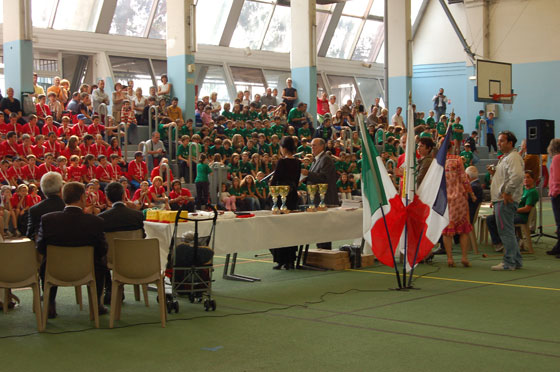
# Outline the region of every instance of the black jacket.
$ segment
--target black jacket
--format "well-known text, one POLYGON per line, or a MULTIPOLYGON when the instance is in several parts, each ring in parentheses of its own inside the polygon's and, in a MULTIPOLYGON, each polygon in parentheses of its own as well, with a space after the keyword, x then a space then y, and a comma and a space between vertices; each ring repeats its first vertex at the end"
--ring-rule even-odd
POLYGON ((28 218, 27 230, 26 235, 29 239, 34 240, 39 229, 41 221, 41 217, 46 214, 52 212, 63 211, 65 207, 65 204, 62 199, 58 196, 53 196, 46 199, 35 205, 29 209, 28 218))
POLYGON ((41 224, 37 236, 37 251, 45 256, 47 245, 54 245, 71 247, 86 246, 94 246, 94 262, 96 266, 106 266, 107 245, 103 228, 103 220, 96 216, 84 213, 81 209, 73 207, 66 207, 63 211, 48 213, 41 217, 41 224))
POLYGON ((141 229, 143 230, 143 213, 139 211, 129 208, 124 203, 115 203, 113 207, 99 214, 98 216, 103 219, 103 232, 130 231, 141 229))

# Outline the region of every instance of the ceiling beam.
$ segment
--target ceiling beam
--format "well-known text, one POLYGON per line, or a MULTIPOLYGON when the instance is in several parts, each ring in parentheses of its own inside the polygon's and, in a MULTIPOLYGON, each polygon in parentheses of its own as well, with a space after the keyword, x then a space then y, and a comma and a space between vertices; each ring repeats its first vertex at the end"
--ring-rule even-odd
POLYGON ((104 0, 102 6, 99 17, 95 32, 100 33, 106 34, 109 32, 117 4, 117 0, 104 0))
POLYGON ((411 37, 413 41, 415 39, 414 38, 424 16, 428 5, 429 5, 429 0, 423 0, 423 1, 420 7, 418 14, 412 27, 412 35, 411 37))
POLYGON ((318 57, 325 57, 331 42, 333 36, 340 20, 345 3, 337 3, 334 8, 329 20, 329 23, 326 30, 322 41, 318 51, 318 57))
POLYGON ((219 43, 219 46, 229 47, 232 37, 236 27, 244 4, 244 0, 234 0, 226 22, 222 36, 219 43))

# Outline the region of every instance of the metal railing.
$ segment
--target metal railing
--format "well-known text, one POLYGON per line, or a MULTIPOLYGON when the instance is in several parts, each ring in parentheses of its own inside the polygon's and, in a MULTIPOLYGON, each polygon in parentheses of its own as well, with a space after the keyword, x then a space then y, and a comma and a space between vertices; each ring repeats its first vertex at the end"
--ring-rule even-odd
POLYGON ((103 118, 103 125, 106 126, 107 126, 108 122, 108 109, 106 104, 105 103, 101 103, 98 107, 97 113, 103 118))
POLYGON ((193 161, 192 152, 193 154, 192 147, 196 147, 196 151, 195 164, 197 164, 199 160, 200 154, 200 152, 198 148, 198 144, 193 142, 190 142, 188 146, 189 152, 188 159, 189 179, 190 183, 195 183, 193 182, 192 173, 192 159, 193 161))
POLYGON ((158 123, 157 110, 157 106, 153 105, 151 106, 150 107, 148 113, 148 126, 150 133, 149 132, 149 137, 151 137, 151 134, 158 129, 158 123), (152 122, 154 122, 154 120, 155 120, 154 130, 153 128, 152 130, 152 122), (153 111, 155 119, 154 118, 153 120, 152 117, 152 111, 153 111))
POLYGON ((121 131, 121 127, 123 128, 124 136, 124 160, 127 164, 128 162, 128 126, 126 123, 122 122, 117 126, 117 135, 119 146, 121 145, 121 140, 122 136, 121 131))
POLYGON ((341 136, 342 144, 347 149, 345 150, 351 154, 353 153, 352 144, 352 130, 348 127, 342 127, 340 132, 341 136))
POLYGON ((173 133, 173 128, 175 128, 175 132, 177 133, 176 125, 173 121, 173 123, 171 123, 167 129, 168 129, 168 146, 169 150, 168 159, 170 165, 173 160, 174 162, 174 154, 175 152, 175 159, 176 157, 176 148, 174 152, 172 147, 173 146, 172 139, 173 133))

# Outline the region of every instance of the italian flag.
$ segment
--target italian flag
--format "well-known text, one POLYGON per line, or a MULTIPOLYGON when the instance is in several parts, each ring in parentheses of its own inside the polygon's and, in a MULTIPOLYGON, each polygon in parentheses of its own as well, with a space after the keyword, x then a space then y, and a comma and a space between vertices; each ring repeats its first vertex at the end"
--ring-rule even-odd
POLYGON ((361 184, 363 207, 363 237, 371 245, 373 253, 382 264, 394 267, 394 252, 397 247, 403 231, 406 219, 406 211, 401 198, 389 176, 381 158, 378 153, 368 133, 363 130, 363 122, 362 127, 363 148, 362 157, 362 180, 361 184))

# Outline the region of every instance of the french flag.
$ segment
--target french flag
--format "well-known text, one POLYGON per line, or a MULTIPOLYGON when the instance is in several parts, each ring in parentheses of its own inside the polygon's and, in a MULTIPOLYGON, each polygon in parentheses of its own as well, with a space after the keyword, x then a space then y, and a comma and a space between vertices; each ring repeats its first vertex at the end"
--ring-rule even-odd
POLYGON ((445 167, 448 146, 451 139, 451 131, 449 127, 445 137, 437 153, 436 158, 430 166, 420 186, 417 190, 413 200, 407 207, 407 220, 408 242, 407 259, 410 266, 414 267, 414 265, 423 260, 431 251, 441 236, 443 229, 447 227, 449 223, 449 217, 446 186, 445 167))

